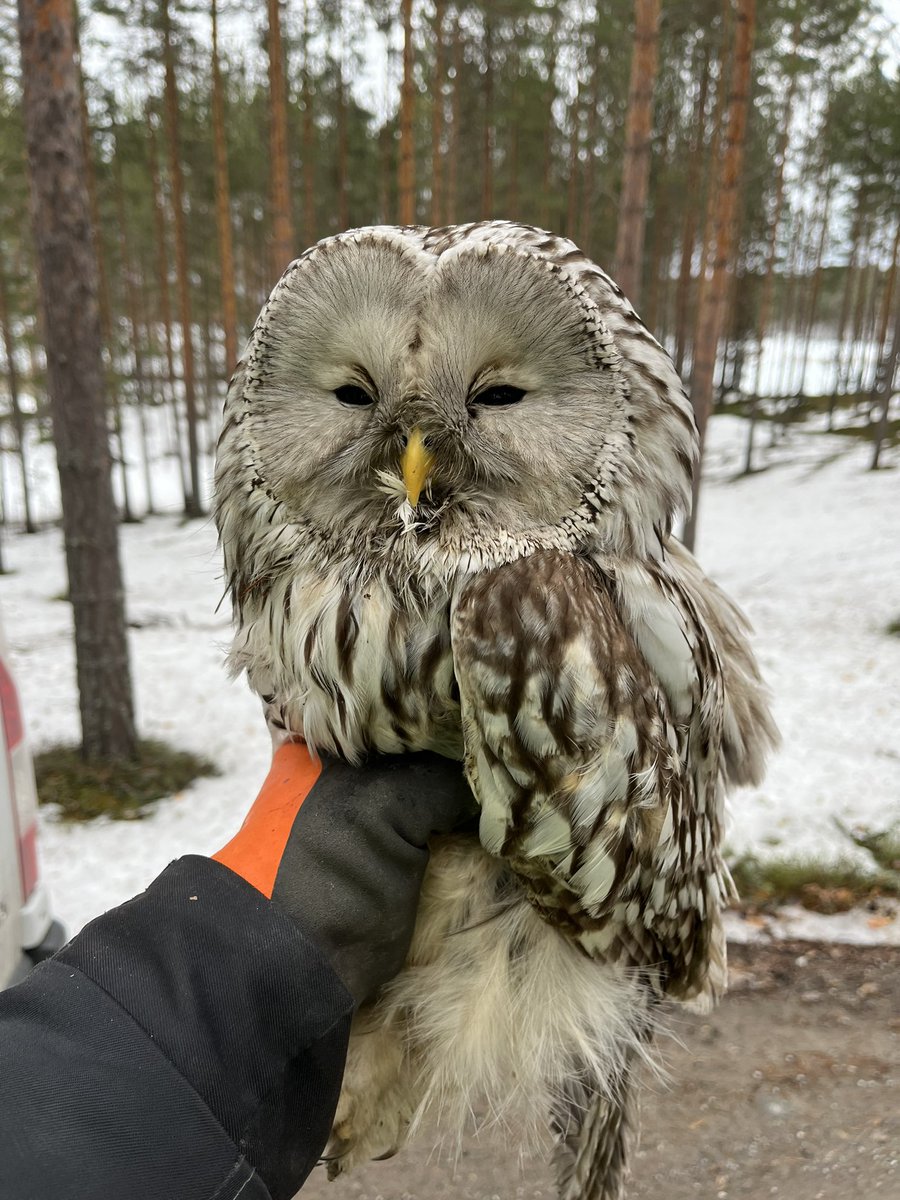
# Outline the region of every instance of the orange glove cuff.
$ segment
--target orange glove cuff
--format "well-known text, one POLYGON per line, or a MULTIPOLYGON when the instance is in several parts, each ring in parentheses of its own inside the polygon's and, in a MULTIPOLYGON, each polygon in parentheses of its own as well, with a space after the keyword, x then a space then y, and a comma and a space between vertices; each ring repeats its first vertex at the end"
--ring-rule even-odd
POLYGON ((313 758, 304 744, 290 742, 282 745, 275 753, 271 768, 259 794, 238 832, 213 858, 242 877, 264 895, 271 898, 279 866, 298 811, 321 773, 321 763, 313 758))

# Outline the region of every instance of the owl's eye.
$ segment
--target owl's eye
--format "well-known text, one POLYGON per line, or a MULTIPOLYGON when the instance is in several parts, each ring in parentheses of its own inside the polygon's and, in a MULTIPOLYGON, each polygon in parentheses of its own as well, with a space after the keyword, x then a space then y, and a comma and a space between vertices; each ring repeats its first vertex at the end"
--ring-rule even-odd
POLYGON ((340 402, 348 405, 359 406, 365 406, 372 405, 374 401, 373 397, 362 388, 356 385, 344 385, 334 389, 334 393, 340 402))
POLYGON ((474 397, 473 402, 478 405, 497 406, 507 406, 518 402, 526 395, 526 390, 509 385, 498 385, 486 389, 474 397))

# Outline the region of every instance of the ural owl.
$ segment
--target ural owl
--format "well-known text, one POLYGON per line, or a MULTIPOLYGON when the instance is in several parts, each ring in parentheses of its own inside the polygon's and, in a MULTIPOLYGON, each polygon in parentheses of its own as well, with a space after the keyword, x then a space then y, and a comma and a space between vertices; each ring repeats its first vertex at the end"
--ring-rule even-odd
POLYGON ((435 844, 408 963, 394 983, 357 1015, 329 1155, 332 1175, 396 1149, 427 1114, 453 1135, 479 1111, 531 1143, 543 1128, 551 1133, 561 1195, 568 1200, 610 1200, 621 1195, 634 1118, 632 1075, 652 1036, 655 1010, 662 998, 707 1005, 726 987, 725 946, 720 914, 732 887, 720 854, 725 785, 757 782, 774 732, 743 617, 671 534, 674 516, 688 504, 698 440, 690 406, 674 367, 614 282, 571 242, 528 226, 494 221, 439 229, 378 227, 347 232, 314 245, 289 266, 264 307, 229 388, 217 467, 217 518, 237 627, 229 662, 264 700, 271 726, 355 762, 370 753, 433 750, 461 761, 480 808, 480 828, 435 844))

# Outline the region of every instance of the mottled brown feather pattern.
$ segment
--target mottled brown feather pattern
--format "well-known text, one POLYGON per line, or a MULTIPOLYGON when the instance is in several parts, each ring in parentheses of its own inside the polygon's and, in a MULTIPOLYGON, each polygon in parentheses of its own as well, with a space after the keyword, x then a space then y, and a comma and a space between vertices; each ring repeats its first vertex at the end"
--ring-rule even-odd
MULTIPOLYGON (((482 840, 505 858, 524 881, 533 904, 566 928, 586 953, 645 969, 660 992, 683 996, 701 993, 710 985, 706 975, 707 921, 718 921, 717 908, 701 917, 696 904, 699 890, 717 897, 725 885, 717 844, 714 808, 697 813, 697 779, 687 758, 689 737, 674 723, 668 702, 619 614, 613 578, 582 557, 544 551, 477 576, 463 589, 453 614, 453 646, 462 696, 468 777, 478 797, 503 795, 499 804, 483 805, 482 840), (564 847, 542 854, 541 825, 552 812, 563 816, 570 834, 564 847), (609 784, 609 750, 622 744, 620 771, 609 784), (666 906, 653 903, 653 887, 666 881, 666 906), (587 797, 588 820, 578 818, 587 797), (562 694, 566 702, 553 706, 552 696, 562 694), (495 690, 495 680, 507 681, 502 691, 495 690)), ((716 669, 711 649, 700 640, 696 653, 707 673, 716 669)), ((708 755, 718 754, 716 728, 704 728, 700 735, 708 755)))

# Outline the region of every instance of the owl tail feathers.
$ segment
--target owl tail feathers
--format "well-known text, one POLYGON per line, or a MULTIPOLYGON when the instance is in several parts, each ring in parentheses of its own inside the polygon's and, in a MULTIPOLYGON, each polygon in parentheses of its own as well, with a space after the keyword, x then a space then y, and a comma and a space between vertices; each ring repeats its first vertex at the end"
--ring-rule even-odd
POLYGON ((623 1200, 630 1161, 639 1134, 639 1109, 632 1062, 628 1062, 623 1069, 613 1096, 609 1097, 579 1089, 580 1095, 573 1095, 562 1105, 553 1122, 558 1138, 553 1157, 557 1180, 559 1200, 623 1200))

